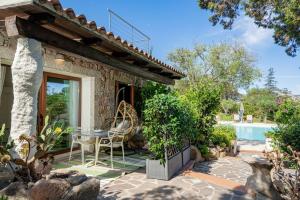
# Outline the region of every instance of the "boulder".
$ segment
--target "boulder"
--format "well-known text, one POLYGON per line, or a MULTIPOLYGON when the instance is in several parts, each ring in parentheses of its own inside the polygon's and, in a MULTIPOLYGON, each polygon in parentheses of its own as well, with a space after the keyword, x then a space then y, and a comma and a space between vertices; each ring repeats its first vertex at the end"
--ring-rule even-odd
POLYGON ((64 173, 54 172, 47 176, 46 179, 43 179, 34 184, 34 185, 30 190, 29 195, 32 200, 83 200, 87 199, 91 200, 96 199, 99 193, 100 187, 100 180, 93 178, 88 178, 86 175, 78 173, 77 171, 71 171, 64 173))
POLYGON ((193 145, 191 145, 191 156, 190 154, 191 159, 195 161, 196 162, 201 162, 205 160, 202 156, 201 153, 197 147, 193 145))
POLYGON ((95 178, 88 178, 88 179, 79 185, 73 187, 63 199, 64 200, 70 200, 68 199, 77 200, 88 200, 86 199, 92 200, 96 200, 100 190, 100 180, 95 178))
POLYGON ((28 200, 28 188, 26 184, 22 182, 13 182, 6 187, 0 191, 0 196, 7 196, 9 200, 28 200))
POLYGON ((219 148, 217 148, 213 147, 215 148, 210 148, 210 155, 209 160, 214 160, 219 158, 220 156, 220 152, 219 148))
POLYGON ((49 175, 47 175, 46 179, 42 179, 34 183, 25 184, 22 182, 14 182, 0 191, 0 195, 8 196, 12 200, 19 199, 23 200, 27 199, 34 200, 84 200, 88 199, 91 200, 96 199, 99 194, 100 186, 100 180, 95 178, 89 178, 85 175, 79 173, 75 171, 70 171, 66 173, 60 173, 54 172, 49 175))
POLYGON ((14 175, 12 171, 10 171, 12 170, 8 168, 3 166, 0 166, 0 190, 6 187, 11 183, 14 178, 14 175))
POLYGON ((35 200, 57 200, 62 199, 62 197, 66 195, 66 194, 71 188, 71 187, 70 183, 63 179, 52 179, 48 180, 44 179, 42 179, 37 182, 34 185, 30 190, 29 193, 30 199, 35 200))
POLYGON ((267 159, 263 158, 245 157, 244 160, 246 162, 251 166, 253 171, 253 175, 252 175, 247 178, 246 187, 248 193, 255 195, 258 193, 263 195, 273 200, 279 200, 281 199, 280 195, 274 187, 272 182, 271 175, 271 170, 273 167, 272 163, 270 163, 267 159))
POLYGON ((70 184, 72 186, 76 186, 82 183, 88 179, 88 177, 86 175, 82 174, 75 174, 70 176, 66 179, 70 184))

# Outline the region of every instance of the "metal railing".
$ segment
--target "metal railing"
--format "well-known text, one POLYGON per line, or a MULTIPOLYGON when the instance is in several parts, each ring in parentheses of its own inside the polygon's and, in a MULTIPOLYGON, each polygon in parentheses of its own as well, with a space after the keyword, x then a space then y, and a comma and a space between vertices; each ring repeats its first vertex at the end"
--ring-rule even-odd
POLYGON ((150 54, 150 40, 152 39, 140 30, 131 24, 123 18, 114 12, 112 10, 108 9, 109 19, 109 31, 112 32, 117 35, 131 43, 135 46, 145 51, 150 54))

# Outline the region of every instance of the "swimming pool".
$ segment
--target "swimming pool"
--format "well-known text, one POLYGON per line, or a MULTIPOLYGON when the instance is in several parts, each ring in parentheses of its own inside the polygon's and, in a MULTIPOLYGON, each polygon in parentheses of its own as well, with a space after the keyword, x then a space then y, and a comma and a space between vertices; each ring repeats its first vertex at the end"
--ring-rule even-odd
POLYGON ((232 124, 228 124, 228 125, 234 126, 236 130, 237 138, 239 140, 261 141, 265 141, 265 136, 264 134, 268 131, 272 130, 277 126, 273 124, 255 124, 237 123, 230 123, 232 124))

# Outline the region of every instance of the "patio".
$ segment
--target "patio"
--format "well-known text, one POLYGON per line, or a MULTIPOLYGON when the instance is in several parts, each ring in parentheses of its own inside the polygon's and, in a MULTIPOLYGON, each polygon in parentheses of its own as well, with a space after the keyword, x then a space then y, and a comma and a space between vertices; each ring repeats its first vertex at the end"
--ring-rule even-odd
MULTIPOLYGON (((147 179, 145 170, 146 160, 149 155, 145 152, 138 152, 129 154, 125 156, 126 161, 124 164, 121 155, 114 155, 114 169, 110 169, 110 155, 102 151, 99 157, 101 161, 108 165, 82 165, 80 153, 74 154, 72 159, 69 163, 67 155, 63 157, 56 159, 53 165, 54 171, 59 172, 65 172, 71 170, 76 170, 89 176, 93 176, 100 180, 100 193, 98 197, 99 200, 116 199, 213 199, 253 199, 246 191, 245 186, 247 179, 252 173, 251 167, 241 159, 244 157, 250 156, 253 154, 245 153, 241 153, 236 157, 224 157, 217 160, 195 163, 192 169, 188 169, 177 175, 169 181, 165 181, 154 179, 147 179)), ((89 160, 94 159, 94 154, 89 154, 85 156, 86 158, 86 164, 89 160)), ((263 196, 256 199, 263 199, 263 196)))
POLYGON ((88 176, 97 177, 100 181, 100 187, 103 188, 107 184, 113 181, 126 174, 131 173, 141 168, 144 168, 146 164, 147 153, 143 152, 132 153, 125 156, 125 163, 123 163, 122 156, 118 156, 114 155, 114 169, 111 169, 110 160, 110 155, 103 152, 101 152, 99 156, 100 160, 105 164, 107 164, 107 166, 99 164, 97 165, 92 164, 87 164, 89 160, 93 160, 95 155, 92 153, 85 155, 85 161, 86 159, 85 165, 82 165, 81 158, 81 154, 79 153, 73 154, 71 161, 69 161, 68 155, 61 157, 56 159, 53 165, 53 171, 58 172, 66 172, 72 170, 78 171, 88 176))
MULTIPOLYGON (((165 181, 146 178, 145 169, 141 168, 134 172, 124 176, 116 178, 115 180, 104 186, 101 186, 100 194, 98 199, 104 200, 125 199, 172 199, 208 199, 212 200, 219 199, 253 199, 250 195, 246 194, 244 186, 248 176, 252 174, 250 166, 244 162, 240 159, 242 158, 226 157, 215 161, 196 163, 192 170, 188 170, 176 176, 169 181, 165 181), (234 173, 237 172, 237 174, 233 176, 229 175, 234 173)), ((263 199, 263 197, 258 197, 259 199, 263 199)))

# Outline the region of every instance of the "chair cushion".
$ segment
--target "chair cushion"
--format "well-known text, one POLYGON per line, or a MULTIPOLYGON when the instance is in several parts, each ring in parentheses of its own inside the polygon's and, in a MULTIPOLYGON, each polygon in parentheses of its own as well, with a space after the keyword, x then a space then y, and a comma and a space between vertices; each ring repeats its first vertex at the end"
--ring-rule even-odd
POLYGON ((116 128, 118 131, 124 130, 129 128, 130 126, 130 124, 128 120, 125 120, 123 121, 119 124, 118 125, 116 128))

